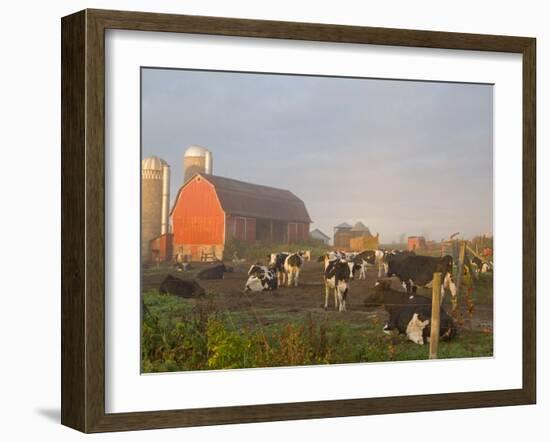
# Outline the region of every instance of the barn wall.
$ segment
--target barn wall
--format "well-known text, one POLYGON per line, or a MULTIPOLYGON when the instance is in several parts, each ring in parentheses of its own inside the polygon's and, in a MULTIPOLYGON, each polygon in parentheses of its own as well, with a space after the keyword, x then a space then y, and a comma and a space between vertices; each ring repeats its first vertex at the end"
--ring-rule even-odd
POLYGON ((199 176, 190 181, 181 191, 172 214, 174 242, 174 251, 182 250, 184 254, 192 256, 192 260, 197 260, 205 254, 221 258, 223 254, 223 248, 225 224, 225 218, 224 213, 219 203, 214 187, 208 182, 199 176))
POLYGON ((350 241, 353 236, 353 232, 350 231, 352 230, 348 230, 340 229, 342 230, 338 230, 334 236, 334 247, 344 249, 349 249, 350 245, 350 241))

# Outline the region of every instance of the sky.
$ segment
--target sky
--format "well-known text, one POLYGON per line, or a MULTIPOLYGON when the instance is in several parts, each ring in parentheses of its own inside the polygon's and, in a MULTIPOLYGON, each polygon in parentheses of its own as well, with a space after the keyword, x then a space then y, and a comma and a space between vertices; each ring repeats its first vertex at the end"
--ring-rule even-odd
POLYGON ((391 243, 411 235, 424 235, 428 239, 441 240, 458 231, 464 238, 493 233, 493 85, 352 78, 156 69, 144 68, 142 74, 142 158, 154 155, 166 160, 171 167, 171 201, 183 183, 183 154, 190 145, 206 146, 213 154, 213 174, 290 190, 304 201, 312 220, 311 230, 317 228, 332 237, 333 227, 345 221, 351 224, 361 220, 375 235, 378 231, 382 243, 391 243))

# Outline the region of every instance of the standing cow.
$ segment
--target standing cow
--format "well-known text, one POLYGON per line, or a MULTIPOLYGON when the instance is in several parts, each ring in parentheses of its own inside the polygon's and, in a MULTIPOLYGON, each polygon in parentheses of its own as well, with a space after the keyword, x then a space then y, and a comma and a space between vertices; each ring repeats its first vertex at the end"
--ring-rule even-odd
POLYGON ((296 288, 298 286, 298 282, 300 271, 304 261, 302 257, 299 253, 292 253, 286 257, 284 264, 284 270, 287 276, 287 283, 290 288, 293 284, 296 288))
POLYGON ((349 290, 349 286, 353 271, 349 264, 345 259, 337 258, 328 253, 323 256, 325 270, 324 271, 325 298, 324 309, 328 310, 328 301, 331 290, 334 294, 334 299, 335 309, 341 312, 346 311, 346 301, 349 290))
POLYGON ((443 257, 433 257, 417 255, 401 254, 396 255, 388 255, 387 259, 388 263, 388 277, 397 276, 406 289, 408 293, 416 292, 416 287, 425 287, 431 284, 434 273, 438 272, 442 273, 443 281, 441 291, 442 301, 447 288, 450 292, 454 299, 457 293, 456 286, 452 279, 453 265, 453 260, 451 256, 447 255, 443 257))
POLYGON ((285 268, 285 263, 286 259, 289 255, 289 253, 285 253, 281 252, 282 253, 272 253, 268 255, 269 265, 271 269, 275 272, 277 278, 278 286, 280 287, 284 286, 287 276, 285 268))

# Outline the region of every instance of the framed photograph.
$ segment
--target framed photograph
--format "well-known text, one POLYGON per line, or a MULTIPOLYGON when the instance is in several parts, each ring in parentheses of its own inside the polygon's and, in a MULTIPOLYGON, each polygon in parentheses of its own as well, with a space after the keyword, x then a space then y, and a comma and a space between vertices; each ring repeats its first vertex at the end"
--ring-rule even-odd
POLYGON ((534 38, 98 10, 87 10, 62 18, 62 423, 84 433, 530 404, 536 401, 536 273, 535 42, 534 38))

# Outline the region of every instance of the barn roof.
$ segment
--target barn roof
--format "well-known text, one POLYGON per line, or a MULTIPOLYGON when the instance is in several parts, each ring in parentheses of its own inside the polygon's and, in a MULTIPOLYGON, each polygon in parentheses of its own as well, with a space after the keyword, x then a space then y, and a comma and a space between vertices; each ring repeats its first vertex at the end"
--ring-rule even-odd
POLYGON ((353 228, 351 230, 355 232, 361 232, 365 235, 368 236, 372 236, 372 235, 369 228, 365 226, 362 222, 358 221, 358 222, 354 224, 353 228))
MULTIPOLYGON (((250 183, 208 174, 199 174, 214 186, 221 205, 226 214, 282 221, 291 221, 308 223, 312 222, 303 201, 291 192, 287 190, 250 183)), ((179 192, 175 200, 177 204, 179 192)))
POLYGON ((330 240, 330 237, 322 232, 322 231, 317 228, 310 232, 310 235, 317 235, 326 238, 328 240, 330 240))
POLYGON ((337 229, 351 229, 352 226, 346 222, 344 222, 340 224, 334 227, 337 229))

